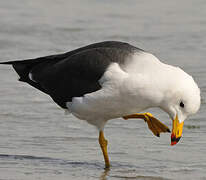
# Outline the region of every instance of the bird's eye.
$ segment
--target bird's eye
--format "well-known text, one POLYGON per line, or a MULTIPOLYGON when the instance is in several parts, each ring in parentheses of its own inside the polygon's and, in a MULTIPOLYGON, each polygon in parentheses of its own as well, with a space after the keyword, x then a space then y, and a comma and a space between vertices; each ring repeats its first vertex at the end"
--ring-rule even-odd
POLYGON ((184 104, 181 100, 180 105, 180 107, 184 108, 184 104))

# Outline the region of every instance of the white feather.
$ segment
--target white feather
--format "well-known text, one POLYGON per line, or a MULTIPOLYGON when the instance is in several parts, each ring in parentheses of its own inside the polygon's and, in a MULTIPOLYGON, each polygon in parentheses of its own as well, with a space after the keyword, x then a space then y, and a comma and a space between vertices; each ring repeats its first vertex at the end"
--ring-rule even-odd
POLYGON ((30 80, 33 80, 31 81, 36 82, 33 78, 33 74, 30 72, 28 75, 30 80))
MULTIPOLYGON (((186 113, 181 112, 182 116, 186 117, 188 114, 196 112, 199 108, 200 102, 200 96, 198 92, 199 89, 191 77, 183 71, 178 68, 162 63, 154 56, 148 53, 133 54, 131 59, 122 68, 116 62, 110 65, 107 70, 99 81, 102 87, 100 90, 89 94, 86 94, 82 97, 74 97, 71 102, 67 102, 67 107, 71 113, 80 119, 85 120, 89 123, 95 125, 98 129, 103 129, 105 124, 108 120, 139 112, 151 107, 160 107, 171 115, 172 113, 171 107, 175 107, 178 102, 180 97, 175 96, 174 92, 180 91, 181 98, 183 96, 182 92, 187 91, 192 92, 183 98, 189 99, 188 112, 186 113), (187 82, 186 87, 180 84, 186 82, 187 82), (191 106, 191 101, 195 102, 191 106)), ((178 110, 174 110, 177 114, 178 110)))

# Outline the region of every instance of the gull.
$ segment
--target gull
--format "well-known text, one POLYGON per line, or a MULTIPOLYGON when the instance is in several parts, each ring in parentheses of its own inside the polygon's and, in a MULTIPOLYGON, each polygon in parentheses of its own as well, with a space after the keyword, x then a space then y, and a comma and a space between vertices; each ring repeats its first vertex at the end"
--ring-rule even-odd
POLYGON ((1 64, 7 64, 12 66, 19 76, 19 81, 25 82, 43 92, 51 97, 55 103, 79 119, 86 121, 97 128, 99 132, 99 142, 105 161, 105 168, 110 168, 110 163, 107 148, 108 142, 104 136, 104 128, 106 123, 111 119, 122 118, 126 120, 132 118, 137 118, 145 120, 154 135, 159 136, 163 132, 170 132, 169 128, 157 119, 149 112, 141 113, 149 108, 158 107, 167 113, 173 122, 171 136, 171 145, 175 145, 180 139, 182 135, 184 121, 189 116, 196 113, 200 106, 200 90, 192 77, 181 69, 161 62, 160 60, 150 53, 124 42, 112 41, 107 41, 93 44, 64 53, 31 59, 3 62, 1 64))

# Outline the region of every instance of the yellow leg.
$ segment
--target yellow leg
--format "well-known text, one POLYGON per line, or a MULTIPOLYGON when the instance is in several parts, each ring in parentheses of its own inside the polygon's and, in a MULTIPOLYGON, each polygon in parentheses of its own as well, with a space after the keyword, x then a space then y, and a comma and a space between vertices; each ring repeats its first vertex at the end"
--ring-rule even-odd
POLYGON ((109 168, 110 166, 109 157, 107 151, 107 147, 108 141, 104 138, 104 134, 103 131, 100 131, 99 134, 99 143, 102 150, 105 162, 105 168, 109 168))
POLYGON ((148 113, 138 113, 130 115, 129 115, 122 117, 126 120, 132 118, 137 118, 144 119, 145 122, 147 122, 149 128, 153 133, 155 135, 159 137, 161 132, 170 132, 169 128, 157 119, 150 113, 146 112, 148 113))
POLYGON ((149 114, 153 115, 150 113, 135 113, 137 114, 126 115, 128 116, 124 116, 122 117, 126 120, 128 119, 135 118, 144 119, 146 122, 149 114))

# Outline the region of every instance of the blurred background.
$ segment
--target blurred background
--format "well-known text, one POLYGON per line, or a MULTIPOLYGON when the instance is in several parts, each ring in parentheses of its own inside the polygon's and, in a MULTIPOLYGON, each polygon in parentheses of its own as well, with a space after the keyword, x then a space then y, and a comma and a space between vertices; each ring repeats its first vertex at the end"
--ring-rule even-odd
MULTIPOLYGON (((206 0, 175 0, 171 1, 167 0, 126 0, 37 0, 0 0, 0 61, 26 59, 69 51, 82 46, 96 42, 108 40, 115 40, 128 42, 133 45, 153 53, 162 61, 180 67, 193 76, 201 89, 202 105, 198 114, 186 120, 182 140, 175 148, 170 146, 170 134, 163 134, 160 138, 154 137, 143 121, 139 120, 124 121, 119 118, 108 123, 105 130, 105 135, 109 142, 109 151, 112 167, 110 171, 104 171, 104 163, 97 139, 98 133, 95 128, 69 115, 65 116, 63 111, 55 105, 49 97, 26 84, 17 81, 18 77, 11 67, 0 65, 0 179, 4 180, 53 179, 137 179, 152 180, 175 179, 206 179, 206 148, 205 144, 206 132, 205 108, 206 84, 206 63, 205 59, 206 39, 206 0)), ((172 122, 165 113, 156 109, 149 111, 170 127, 172 122)))

